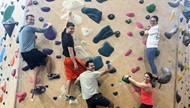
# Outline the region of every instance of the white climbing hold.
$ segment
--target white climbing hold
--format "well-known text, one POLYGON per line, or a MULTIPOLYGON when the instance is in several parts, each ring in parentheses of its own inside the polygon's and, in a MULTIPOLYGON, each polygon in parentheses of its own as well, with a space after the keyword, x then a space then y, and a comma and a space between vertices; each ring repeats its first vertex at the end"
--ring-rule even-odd
POLYGON ((64 0, 62 4, 63 8, 62 11, 65 9, 70 10, 80 8, 85 6, 85 3, 83 1, 79 0, 64 0))
POLYGON ((170 32, 165 32, 164 34, 166 38, 171 39, 172 35, 173 35, 179 31, 177 30, 179 30, 177 25, 175 25, 175 29, 174 27, 170 32))
POLYGON ((86 36, 90 35, 93 31, 92 29, 85 28, 81 28, 82 30, 83 35, 86 36))
POLYGON ((82 46, 76 46, 75 49, 76 54, 79 59, 82 60, 89 58, 89 55, 82 46))
POLYGON ((83 40, 82 39, 81 44, 85 44, 85 41, 83 40))
MULTIPOLYGON (((69 17, 69 21, 77 25, 78 25, 82 24, 83 20, 81 16, 78 15, 73 12, 72 12, 70 16, 69 17)), ((60 19, 65 20, 66 20, 68 14, 67 13, 63 15, 62 15, 60 19)))

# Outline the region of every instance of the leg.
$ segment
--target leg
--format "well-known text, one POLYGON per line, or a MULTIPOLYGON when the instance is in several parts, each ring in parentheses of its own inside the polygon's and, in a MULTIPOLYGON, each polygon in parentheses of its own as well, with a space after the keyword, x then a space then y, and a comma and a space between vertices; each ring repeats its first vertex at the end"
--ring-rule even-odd
POLYGON ((46 65, 48 76, 52 75, 51 74, 52 68, 52 60, 50 56, 47 56, 46 61, 46 65))
POLYGON ((66 83, 66 94, 64 95, 70 95, 70 92, 71 80, 67 80, 66 83))
POLYGON ((157 48, 147 48, 147 51, 146 55, 147 53, 147 58, 152 71, 154 77, 157 77, 157 68, 154 62, 155 55, 157 50, 157 48))
POLYGON ((39 71, 39 67, 36 67, 32 70, 34 70, 33 81, 33 87, 35 90, 36 86, 37 78, 39 71))

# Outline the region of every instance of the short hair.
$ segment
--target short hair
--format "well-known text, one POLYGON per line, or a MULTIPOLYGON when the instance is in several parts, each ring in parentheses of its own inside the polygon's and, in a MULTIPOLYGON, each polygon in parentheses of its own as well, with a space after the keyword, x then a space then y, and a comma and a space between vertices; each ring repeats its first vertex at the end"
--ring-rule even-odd
POLYGON ((71 22, 67 22, 66 26, 67 28, 71 26, 74 27, 76 26, 71 22))
POLYGON ((87 62, 86 60, 85 66, 88 67, 89 67, 89 63, 93 63, 93 61, 92 60, 88 60, 87 62))
POLYGON ((159 19, 158 16, 154 15, 152 16, 151 17, 151 18, 155 18, 158 23, 159 19))
POLYGON ((26 15, 26 20, 28 20, 29 15, 31 17, 34 17, 34 15, 30 14, 26 15))

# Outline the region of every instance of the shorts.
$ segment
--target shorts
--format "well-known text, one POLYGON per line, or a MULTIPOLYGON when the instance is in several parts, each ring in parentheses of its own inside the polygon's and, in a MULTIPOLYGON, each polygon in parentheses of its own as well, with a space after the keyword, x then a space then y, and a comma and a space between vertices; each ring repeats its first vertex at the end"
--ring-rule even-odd
POLYGON ((152 105, 147 105, 142 103, 139 107, 140 108, 152 108, 154 106, 152 105))
POLYGON ((92 97, 86 100, 88 108, 96 108, 96 105, 107 107, 109 106, 110 102, 110 100, 105 97, 100 93, 93 95, 92 97))
POLYGON ((31 51, 27 52, 21 52, 21 54, 23 58, 26 62, 31 70, 35 68, 36 67, 40 67, 38 66, 46 64, 46 61, 47 55, 37 49, 32 49, 31 51))
POLYGON ((74 65, 70 57, 66 57, 66 59, 65 57, 63 62, 66 73, 66 76, 67 80, 72 80, 77 78, 82 72, 86 71, 86 68, 84 63, 76 57, 75 56, 76 63, 77 61, 78 69, 76 70, 74 70, 74 65))

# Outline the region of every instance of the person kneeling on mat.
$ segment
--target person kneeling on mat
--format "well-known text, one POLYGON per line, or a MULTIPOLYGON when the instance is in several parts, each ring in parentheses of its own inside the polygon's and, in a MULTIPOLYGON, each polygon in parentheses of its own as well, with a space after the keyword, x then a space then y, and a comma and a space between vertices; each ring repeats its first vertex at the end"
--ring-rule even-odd
POLYGON ((75 83, 76 85, 80 83, 81 87, 82 95, 83 99, 85 99, 88 106, 88 108, 96 108, 96 105, 98 105, 110 108, 114 108, 114 106, 113 102, 112 102, 101 94, 98 90, 98 85, 97 78, 99 78, 99 77, 104 75, 108 73, 115 68, 111 66, 111 67, 103 72, 95 71, 95 67, 93 61, 88 60, 85 65, 87 69, 85 72, 81 73, 77 79, 76 79, 75 83))
POLYGON ((155 86, 155 82, 153 81, 154 77, 153 76, 150 72, 146 72, 144 75, 144 79, 143 82, 138 82, 131 77, 132 76, 124 75, 124 78, 122 79, 124 79, 126 83, 131 83, 135 85, 136 86, 141 88, 141 97, 140 95, 141 102, 141 106, 140 104, 139 108, 152 108, 153 106, 153 102, 154 104, 152 96, 153 94, 153 89, 155 86))
POLYGON ((18 42, 20 47, 20 51, 23 58, 27 63, 30 69, 33 70, 34 70, 33 79, 33 88, 31 91, 31 93, 36 94, 40 94, 44 92, 40 86, 36 86, 37 81, 37 77, 40 71, 39 66, 45 64, 47 69, 47 75, 48 79, 56 79, 61 77, 57 74, 52 74, 52 60, 50 56, 40 51, 36 48, 36 37, 35 32, 42 33, 46 31, 51 25, 52 24, 48 24, 45 28, 38 28, 34 26, 35 17, 31 14, 30 14, 26 16, 26 22, 27 24, 21 27, 19 31, 18 38, 18 42))

